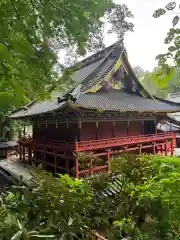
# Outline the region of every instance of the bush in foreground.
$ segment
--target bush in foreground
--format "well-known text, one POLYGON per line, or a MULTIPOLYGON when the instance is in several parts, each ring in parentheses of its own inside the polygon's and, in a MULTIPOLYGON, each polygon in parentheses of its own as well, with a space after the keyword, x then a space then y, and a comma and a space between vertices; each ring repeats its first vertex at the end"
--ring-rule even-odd
POLYGON ((180 162, 178 158, 174 157, 166 157, 149 155, 145 155, 138 157, 134 155, 125 155, 116 157, 111 160, 111 167, 112 173, 108 175, 99 174, 92 177, 81 180, 71 178, 67 175, 60 175, 55 178, 53 178, 46 173, 40 171, 38 175, 33 175, 34 187, 31 189, 20 185, 10 192, 1 195, 0 216, 0 239, 10 239, 14 240, 21 239, 25 240, 30 239, 90 239, 93 230, 103 232, 108 239, 121 239, 125 237, 130 237, 135 240, 144 239, 180 239, 180 231, 179 227, 180 219, 179 215, 180 209, 180 192, 179 188, 180 176, 180 162))

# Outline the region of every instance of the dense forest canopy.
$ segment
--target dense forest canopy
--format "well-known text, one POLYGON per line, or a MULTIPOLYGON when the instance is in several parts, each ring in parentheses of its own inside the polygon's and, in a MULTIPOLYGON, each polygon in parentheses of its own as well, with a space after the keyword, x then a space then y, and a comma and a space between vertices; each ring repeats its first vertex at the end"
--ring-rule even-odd
POLYGON ((123 41, 125 32, 133 30, 133 24, 128 22, 127 18, 132 17, 131 13, 125 5, 115 5, 111 0, 97 1, 88 0, 86 1, 79 0, 75 1, 39 0, 3 0, 0 4, 0 19, 1 23, 0 42, 0 75, 1 79, 0 86, 0 102, 10 99, 21 103, 29 99, 43 97, 49 90, 48 86, 54 87, 63 82, 59 74, 61 66, 58 62, 57 55, 60 49, 71 48, 76 51, 76 55, 85 55, 86 51, 96 51, 104 47, 102 38, 104 29, 104 24, 109 24, 111 32, 117 33, 119 40, 123 41))

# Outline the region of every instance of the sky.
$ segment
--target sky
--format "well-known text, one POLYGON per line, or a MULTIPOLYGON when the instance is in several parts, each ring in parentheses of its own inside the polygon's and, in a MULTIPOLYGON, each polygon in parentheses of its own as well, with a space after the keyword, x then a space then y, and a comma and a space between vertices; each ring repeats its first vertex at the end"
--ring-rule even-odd
MULTIPOLYGON (((158 54, 165 53, 167 50, 168 46, 164 44, 164 39, 170 27, 172 27, 172 21, 173 15, 169 14, 156 19, 152 17, 155 10, 166 5, 171 0, 115 0, 116 3, 122 4, 122 3, 126 4, 131 11, 134 16, 134 19, 130 19, 135 25, 133 33, 127 33, 125 39, 125 43, 126 49, 128 53, 128 57, 131 65, 134 66, 141 66, 145 70, 151 71, 157 64, 155 58, 158 54)), ((112 44, 116 40, 114 36, 106 35, 105 38, 105 43, 107 46, 112 44)))

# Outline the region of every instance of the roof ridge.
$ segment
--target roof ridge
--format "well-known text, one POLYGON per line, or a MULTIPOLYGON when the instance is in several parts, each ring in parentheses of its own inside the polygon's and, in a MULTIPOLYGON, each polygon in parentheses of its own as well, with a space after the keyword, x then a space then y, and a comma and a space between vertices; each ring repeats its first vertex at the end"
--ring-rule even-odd
MULTIPOLYGON (((108 51, 105 56, 103 61, 99 63, 99 65, 94 69, 92 73, 91 73, 83 80, 81 84, 86 88, 86 90, 84 89, 83 88, 83 92, 86 92, 87 91, 88 87, 89 80, 95 76, 96 76, 97 73, 100 67, 101 69, 102 67, 103 66, 105 61, 107 60, 110 55, 111 54, 115 51, 113 50, 117 50, 116 55, 117 56, 113 57, 115 62, 115 58, 116 60, 122 55, 123 51, 121 53, 120 48, 120 46, 116 44, 114 44, 111 46, 112 47, 108 49, 108 51)), ((99 76, 96 78, 99 79, 99 76)), ((97 84, 97 83, 98 82, 94 83, 97 84)), ((93 87, 93 86, 94 85, 90 86, 93 87)), ((104 72, 104 70, 102 71, 104 72)), ((104 73, 102 74, 104 75, 104 73)))
POLYGON ((117 45, 117 42, 105 48, 98 52, 97 52, 86 58, 81 61, 77 62, 75 65, 71 66, 72 68, 77 65, 80 65, 79 67, 77 66, 76 71, 89 65, 105 57, 110 50, 117 45))
POLYGON ((76 88, 77 89, 78 87, 78 93, 77 91, 76 96, 80 96, 78 95, 81 93, 85 93, 88 91, 84 90, 82 92, 82 87, 86 85, 86 84, 89 80, 89 78, 90 78, 96 74, 97 70, 101 67, 104 62, 109 56, 118 46, 117 43, 119 42, 117 42, 113 44, 107 48, 106 49, 106 55, 105 53, 103 61, 100 62, 93 71, 93 72, 88 75, 87 76, 81 83, 74 87, 74 88, 64 95, 62 96, 64 97, 68 95, 69 94, 73 96, 74 98, 75 96, 74 94, 73 94, 76 88))

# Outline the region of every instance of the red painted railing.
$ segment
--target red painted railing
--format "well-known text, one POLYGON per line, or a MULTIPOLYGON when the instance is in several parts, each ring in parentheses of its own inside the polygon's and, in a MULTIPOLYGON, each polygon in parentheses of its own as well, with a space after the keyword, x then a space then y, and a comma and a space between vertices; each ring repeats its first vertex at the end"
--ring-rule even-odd
POLYGON ((30 145, 37 148, 50 148, 59 151, 85 151, 90 150, 101 149, 111 147, 121 146, 137 144, 138 143, 158 141, 169 139, 172 139, 176 137, 176 134, 172 132, 167 132, 169 133, 163 133, 148 135, 131 136, 127 137, 122 137, 106 139, 88 141, 76 142, 71 142, 41 141, 31 140, 33 139, 24 140, 24 139, 19 141, 22 145, 27 146, 25 145, 30 145))
POLYGON ((106 148, 111 147, 122 146, 140 143, 146 142, 157 141, 175 138, 177 134, 170 132, 166 133, 162 133, 149 135, 131 136, 127 137, 111 138, 113 139, 96 140, 90 141, 78 142, 78 147, 77 151, 84 151, 88 150, 106 148))

